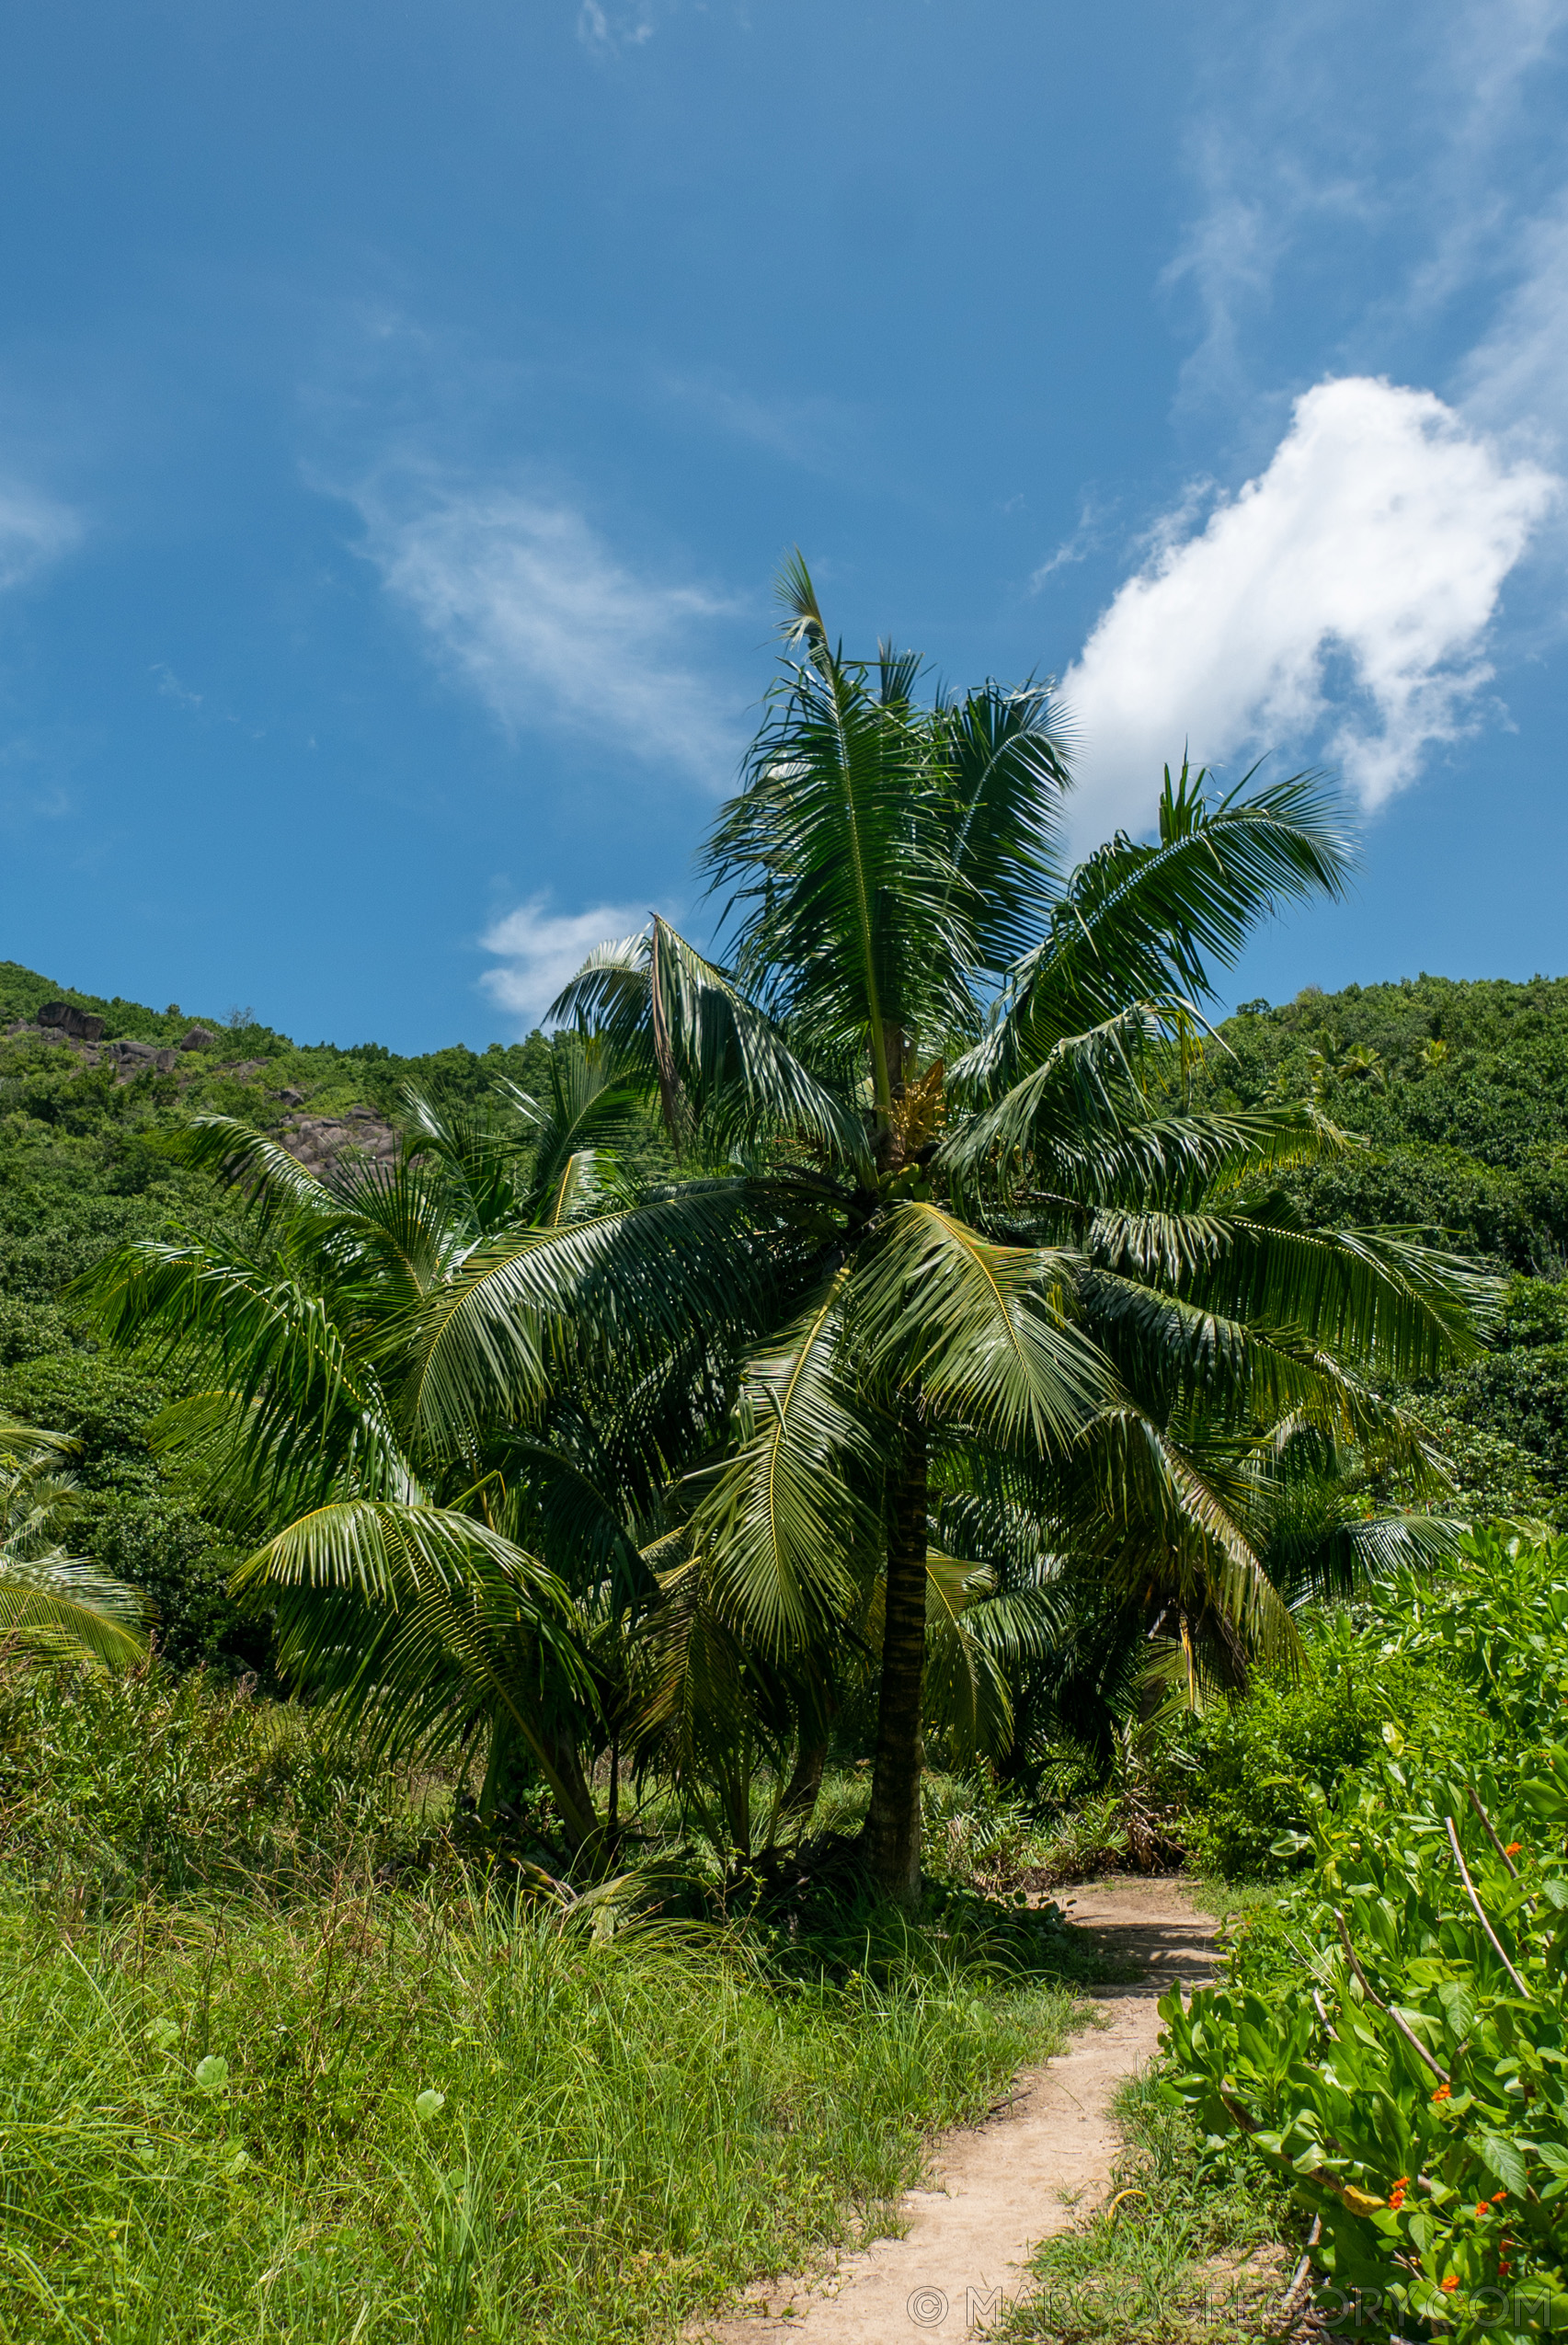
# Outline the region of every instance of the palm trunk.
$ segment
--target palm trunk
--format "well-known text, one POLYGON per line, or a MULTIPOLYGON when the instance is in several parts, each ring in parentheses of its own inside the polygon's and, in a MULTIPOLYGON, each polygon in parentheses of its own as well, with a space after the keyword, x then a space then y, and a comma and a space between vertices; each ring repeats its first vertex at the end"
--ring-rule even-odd
POLYGON ((926 1437, 917 1401, 906 1406, 901 1457, 893 1489, 886 1575, 885 1628, 876 1745, 870 1805, 859 1842, 863 1861, 874 1887, 907 1907, 917 1905, 920 1897, 921 1738, 928 1530, 926 1437))
POLYGON ((541 1736, 539 1747, 542 1767, 559 1810, 568 1847, 575 1855, 598 1843, 602 1830, 590 1785, 584 1772, 577 1744, 567 1734, 541 1736))
POLYGON ((804 1834, 814 1812, 820 1790, 830 1740, 825 1733, 801 1741, 791 1777, 779 1806, 779 1830, 790 1829, 804 1834))

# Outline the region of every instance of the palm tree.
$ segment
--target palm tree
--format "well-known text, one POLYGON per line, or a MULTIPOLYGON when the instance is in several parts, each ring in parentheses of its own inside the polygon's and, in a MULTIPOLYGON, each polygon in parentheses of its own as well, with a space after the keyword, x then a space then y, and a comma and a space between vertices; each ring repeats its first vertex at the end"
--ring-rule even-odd
POLYGON ((86 1282, 107 1332, 126 1342, 157 1333, 213 1391, 181 1406, 170 1435, 207 1447, 241 1508, 285 1521, 243 1573, 280 1606, 288 1656, 385 1740, 488 1735, 490 1795, 519 1745, 548 1780, 579 1854, 606 1846, 579 1754, 601 1729, 697 1777, 742 1844, 746 1743, 775 1765, 784 1809, 807 1815, 837 1701, 870 1663, 876 1680, 876 1763, 860 1854, 875 1885, 906 1901, 919 1894, 921 1725, 930 1711, 995 1720, 1041 1592, 1003 1584, 1002 1550, 964 1497, 1013 1481, 1038 1542, 1114 1550, 1105 1529, 1154 1513, 1173 1525, 1186 1597, 1249 1630, 1268 1613, 1255 1553, 1227 1534, 1188 1436, 1198 1417, 1253 1441, 1289 1414, 1347 1441, 1382 1419, 1356 1372, 1422 1374, 1465 1343, 1470 1298, 1456 1271, 1406 1245, 1296 1230, 1267 1194, 1280 1170, 1346 1144, 1310 1106, 1231 1116, 1194 1112, 1186 1085, 1207 977, 1279 900, 1342 885, 1347 852, 1323 793, 1304 776, 1206 799, 1203 775, 1166 776, 1155 843, 1120 837, 1065 875, 1059 851, 1069 771, 1046 689, 983 687, 920 705, 911 657, 852 660, 831 644, 801 564, 783 582, 793 658, 706 858, 731 935, 727 964, 700 954, 663 921, 594 955, 555 1009, 581 1030, 560 1043, 557 1098, 457 1121, 415 1101, 405 1161, 315 1181, 258 1135, 209 1118, 189 1145, 254 1196, 258 1245, 247 1259, 191 1244, 132 1246, 86 1282), (598 1145, 643 1095, 657 1102, 684 1172, 633 1192, 598 1145))
POLYGON ((524 1752, 553 1791, 570 1847, 591 1851, 600 1831, 578 1747, 598 1704, 579 1607, 635 1553, 604 1431, 581 1406, 555 1405, 542 1321, 508 1409, 445 1416, 428 1389, 428 1330, 482 1265, 509 1250, 580 1256, 583 1230, 616 1178, 612 1144, 636 1125, 637 1101, 599 1047, 570 1036, 554 1053, 550 1096, 541 1103, 503 1083, 493 1109, 448 1111, 410 1092, 404 1158, 392 1169, 346 1163, 318 1179, 262 1134, 224 1116, 200 1117, 174 1145, 248 1197, 254 1244, 245 1253, 196 1240, 131 1244, 87 1274, 76 1290, 110 1342, 160 1344, 191 1390, 159 1424, 163 1445, 205 1468, 215 1499, 241 1530, 280 1523, 236 1574, 275 1611, 284 1667, 390 1751, 429 1751, 482 1741, 488 1758, 481 1806, 502 1804, 514 1756, 524 1752), (572 1555, 578 1584, 570 1591, 537 1550, 555 1546, 572 1555))
MULTIPOLYGON (((990 1463, 1030 1469, 1058 1516, 1078 1505, 1104 1522, 1151 1475, 1178 1510, 1206 1511, 1159 1417, 1200 1397, 1253 1425, 1291 1408, 1356 1430, 1378 1408, 1347 1365, 1406 1374, 1464 1345, 1471 1298, 1457 1270, 1394 1242, 1303 1235, 1250 1194, 1284 1168, 1345 1145, 1311 1109, 1219 1117, 1171 1098, 1213 963, 1233 958, 1253 922, 1288 897, 1342 887, 1347 853, 1324 795, 1309 777, 1241 789, 1209 806, 1200 774, 1166 775, 1157 844, 1118 837, 1064 878, 1056 856, 1069 772, 1046 691, 990 685, 919 708, 912 657, 852 661, 830 644, 805 565, 795 561, 781 584, 795 659, 706 854, 733 930, 729 965, 701 956, 663 921, 594 955, 552 1012, 594 1028, 657 1089, 673 1141, 745 1173, 750 1232, 767 1234, 785 1309, 743 1357, 728 1453, 697 1490, 681 1566, 686 1611, 784 1665, 864 1621, 873 1582, 883 1619, 876 1761, 861 1852, 873 1882, 905 1901, 918 1894, 921 1762, 933 1497, 990 1463)), ((1261 1577, 1210 1519, 1203 1535, 1230 1568, 1219 1596, 1231 1612, 1264 1604, 1261 1577)))
POLYGON ((140 1627, 146 1607, 136 1592, 64 1550, 60 1538, 74 1507, 75 1485, 62 1466, 74 1446, 67 1437, 13 1423, 0 1422, 0 1640, 40 1654, 123 1665, 145 1655, 146 1642, 140 1627))

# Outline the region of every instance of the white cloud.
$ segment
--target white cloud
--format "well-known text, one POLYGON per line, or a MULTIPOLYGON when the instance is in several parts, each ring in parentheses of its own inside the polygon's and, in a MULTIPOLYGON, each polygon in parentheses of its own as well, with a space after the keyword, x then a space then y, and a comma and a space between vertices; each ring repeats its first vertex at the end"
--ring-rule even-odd
POLYGON ((602 52, 643 45, 652 38, 655 28, 647 6, 605 6, 601 0, 581 0, 578 16, 578 38, 592 51, 602 52))
POLYGON ((1568 440, 1568 200, 1565 197, 1554 211, 1532 223, 1518 240, 1524 270, 1483 339, 1470 355, 1460 374, 1461 395, 1467 411, 1496 428, 1522 421, 1534 423, 1559 440, 1568 440))
POLYGON ((509 726, 548 726, 578 733, 647 764, 672 767, 712 785, 730 779, 740 745, 734 704, 692 664, 707 623, 728 614, 732 605, 702 589, 646 579, 621 564, 578 512, 507 489, 431 488, 425 483, 421 495, 403 501, 383 486, 356 497, 368 529, 368 548, 389 589, 427 627, 452 668, 509 726))
POLYGON ((0 590, 17 587, 74 547, 83 534, 80 519, 67 508, 25 488, 0 486, 0 590))
POLYGON ((482 938, 483 947, 504 964, 486 972, 481 981, 493 1000, 518 1017, 525 1033, 538 1024, 549 1005, 597 944, 633 934, 647 923, 647 909, 602 905, 576 915, 560 916, 547 910, 548 898, 543 894, 529 900, 494 924, 482 938))
POLYGON ((1173 533, 1115 596, 1061 687, 1083 748, 1075 820, 1086 841, 1116 825, 1145 824, 1161 769, 1189 740, 1195 760, 1218 762, 1276 747, 1293 761, 1321 751, 1372 806, 1414 778, 1427 746, 1459 737, 1474 720, 1475 696, 1490 677, 1483 645, 1505 581, 1562 486, 1536 463, 1508 460, 1432 394, 1357 376, 1322 383, 1297 400, 1290 426, 1265 471, 1216 509, 1196 534, 1173 533), (1324 671, 1331 661, 1351 682, 1349 705, 1324 671))

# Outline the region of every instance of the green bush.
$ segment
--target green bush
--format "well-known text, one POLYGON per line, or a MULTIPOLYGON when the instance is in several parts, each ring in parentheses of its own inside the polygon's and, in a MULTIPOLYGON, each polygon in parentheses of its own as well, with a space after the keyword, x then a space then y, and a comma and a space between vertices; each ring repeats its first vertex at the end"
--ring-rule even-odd
POLYGON ((1402 1656, 1385 1653, 1379 1607, 1370 1606, 1321 1621, 1307 1635, 1308 1673, 1298 1680, 1265 1680, 1247 1697, 1184 1722, 1163 1767, 1164 1778, 1183 1799, 1182 1837, 1196 1866, 1237 1881, 1282 1875, 1297 1863, 1314 1806, 1356 1771, 1381 1758, 1389 1735, 1422 1753, 1469 1744, 1484 1733, 1484 1713, 1475 1693, 1454 1679, 1446 1653, 1402 1656))
POLYGON ((306 1710, 254 1699, 245 1686, 215 1684, 198 1672, 177 1680, 154 1663, 120 1676, 92 1669, 28 1667, 14 1661, 0 1673, 0 1859, 70 1884, 72 1896, 89 1910, 110 1909, 151 1889, 162 1894, 309 1882, 352 1862, 379 1865, 406 1855, 421 1832, 398 1780, 327 1737, 306 1710))
POLYGON ((205 1668, 227 1674, 249 1672, 269 1690, 275 1690, 271 1619, 240 1607, 229 1593, 228 1577, 246 1551, 227 1542, 204 1516, 174 1497, 133 1492, 112 1493, 85 1510, 87 1532, 81 1543, 108 1573, 144 1592, 154 1608, 152 1630, 159 1660, 175 1671, 205 1668))
POLYGON ((1423 2319, 1459 2339, 1524 2339, 1557 2331, 1568 2315, 1563 2220, 1568 2196, 1568 1756, 1559 1739, 1568 1698, 1568 1542, 1489 1536, 1472 1539, 1463 1569, 1433 1586, 1407 1574, 1379 1596, 1375 1628, 1385 1665, 1418 1663, 1468 1699, 1446 1738, 1431 1708, 1408 1744, 1395 1726, 1381 1765, 1352 1771, 1313 1818, 1310 1864, 1267 1923, 1243 1933, 1224 1986, 1162 2001, 1173 2092, 1217 2140, 1242 2134, 1321 2219, 1320 2265, 1337 2292, 1360 2291, 1362 2332, 1387 2338, 1423 2319))

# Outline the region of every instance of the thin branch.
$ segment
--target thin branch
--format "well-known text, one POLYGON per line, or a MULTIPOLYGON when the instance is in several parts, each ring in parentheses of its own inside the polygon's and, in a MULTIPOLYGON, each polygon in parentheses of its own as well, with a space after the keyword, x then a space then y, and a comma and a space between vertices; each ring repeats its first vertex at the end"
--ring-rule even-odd
POLYGON ((1517 1870, 1474 1790, 1472 1787, 1467 1787, 1467 1798, 1510 1875, 1516 1879, 1519 1876, 1517 1870))
POLYGON ((1310 2270, 1310 2250, 1318 2245, 1322 2233, 1322 2217, 1315 2214, 1306 2243, 1306 2250, 1301 2257, 1288 2288, 1281 2301, 1281 2311, 1290 2309, 1310 2270))
POLYGON ((1379 1998, 1372 1987, 1354 1950, 1343 1912, 1335 1909, 1334 1916, 1341 1941, 1348 1962, 1366 1996, 1377 2008, 1390 2018, 1396 2029, 1432 2073, 1445 2085, 1451 2085, 1451 2077, 1422 2042, 1400 2013, 1379 1998))
POLYGON ((1531 1991, 1508 1957, 1481 1904, 1460 1850, 1453 1818, 1450 1814, 1445 1820, 1448 1838, 1458 1869, 1471 1904, 1487 1937, 1517 1990, 1528 2000, 1534 2001, 1531 1991))

